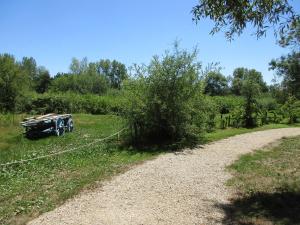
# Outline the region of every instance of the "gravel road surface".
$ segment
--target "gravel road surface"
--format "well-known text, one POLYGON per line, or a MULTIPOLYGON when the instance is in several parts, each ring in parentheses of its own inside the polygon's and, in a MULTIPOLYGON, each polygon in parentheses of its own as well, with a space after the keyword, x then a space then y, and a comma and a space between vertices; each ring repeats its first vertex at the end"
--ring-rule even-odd
POLYGON ((134 167, 123 174, 116 176, 111 180, 101 184, 93 190, 84 191, 80 194, 54 210, 44 214, 28 223, 32 225, 58 225, 62 224, 83 225, 126 225, 170 224, 174 225, 195 224, 222 224, 222 220, 225 216, 223 210, 217 206, 229 203, 229 199, 232 193, 224 184, 231 176, 224 168, 229 165, 241 155, 263 147, 283 137, 300 135, 300 128, 284 128, 244 134, 235 136, 193 149, 175 153, 168 153, 160 156, 155 159, 134 167))

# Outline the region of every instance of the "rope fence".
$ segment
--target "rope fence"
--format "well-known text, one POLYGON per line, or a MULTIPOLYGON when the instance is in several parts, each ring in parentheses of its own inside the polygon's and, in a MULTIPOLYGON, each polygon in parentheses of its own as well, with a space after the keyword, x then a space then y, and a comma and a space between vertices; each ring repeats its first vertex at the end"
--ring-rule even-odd
POLYGON ((119 131, 108 136, 103 138, 94 140, 94 141, 87 144, 76 147, 62 151, 56 152, 46 155, 38 156, 33 158, 25 159, 17 161, 7 162, 9 163, 0 164, 0 167, 13 165, 15 164, 19 164, 28 162, 40 159, 42 159, 58 155, 69 152, 75 151, 81 149, 85 147, 88 147, 100 142, 107 140, 115 136, 118 136, 119 138, 120 133, 121 133, 128 128, 124 128, 120 130, 119 131))

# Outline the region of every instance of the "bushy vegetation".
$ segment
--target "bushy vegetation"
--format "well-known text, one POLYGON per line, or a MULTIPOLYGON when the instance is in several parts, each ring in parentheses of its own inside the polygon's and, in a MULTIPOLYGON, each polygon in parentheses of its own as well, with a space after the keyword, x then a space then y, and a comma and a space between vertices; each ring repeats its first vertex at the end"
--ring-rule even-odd
POLYGON ((236 68, 231 76, 225 77, 217 63, 210 64, 203 70, 201 63, 196 61, 197 51, 181 50, 176 43, 173 51, 168 51, 162 57, 154 56, 149 65, 134 65, 129 76, 125 65, 115 60, 100 60, 96 62, 88 62, 87 57, 80 60, 73 58, 68 73, 58 73, 55 77, 50 77, 49 73, 44 67, 38 66, 33 58, 25 57, 18 63, 12 55, 6 54, 0 55, 0 112, 42 114, 53 112, 64 113, 118 114, 125 117, 129 125, 133 142, 183 142, 187 140, 197 141, 205 132, 209 132, 218 128, 237 127, 254 127, 272 123, 296 123, 300 117, 300 113, 298 76, 299 72, 298 53, 294 53, 271 62, 271 69, 276 70, 278 75, 283 77, 283 82, 268 86, 264 81, 262 74, 254 69, 236 68))
POLYGON ((175 44, 173 52, 168 52, 160 58, 155 56, 148 67, 138 74, 136 79, 130 80, 125 86, 125 91, 129 104, 127 106, 125 115, 129 122, 131 128, 134 141, 141 141, 145 139, 152 142, 163 141, 167 140, 178 141, 188 138, 196 139, 202 132, 205 127, 205 122, 215 120, 210 114, 210 102, 205 100, 203 93, 199 75, 200 64, 196 62, 196 58, 197 54, 196 50, 190 53, 185 50, 182 50, 175 44))

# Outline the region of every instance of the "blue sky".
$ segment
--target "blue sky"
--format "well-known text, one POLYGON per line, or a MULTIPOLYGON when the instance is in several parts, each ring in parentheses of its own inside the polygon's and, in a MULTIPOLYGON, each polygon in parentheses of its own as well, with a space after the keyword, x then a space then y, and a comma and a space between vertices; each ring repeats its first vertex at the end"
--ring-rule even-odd
POLYGON ((160 55, 167 49, 172 48, 172 44, 176 39, 180 40, 182 48, 192 49, 197 44, 199 51, 199 59, 204 65, 210 62, 220 62, 225 75, 230 75, 236 67, 254 68, 263 73, 265 79, 269 84, 273 76, 273 72, 268 70, 268 64, 270 60, 288 52, 289 51, 278 46, 272 32, 268 33, 267 37, 258 40, 252 35, 251 29, 247 29, 243 35, 232 42, 228 42, 222 33, 212 36, 208 34, 213 25, 208 19, 197 25, 192 21, 191 10, 198 0, 101 0, 28 0, 24 1, 20 0, 0 0, 0 25, 1 29, 0 42, 0 53, 11 53, 19 60, 24 56, 31 56, 35 58, 38 64, 46 67, 53 76, 58 72, 67 72, 72 57, 81 58, 86 56, 90 62, 106 58, 119 60, 129 66, 133 63, 149 63, 153 55, 160 55))

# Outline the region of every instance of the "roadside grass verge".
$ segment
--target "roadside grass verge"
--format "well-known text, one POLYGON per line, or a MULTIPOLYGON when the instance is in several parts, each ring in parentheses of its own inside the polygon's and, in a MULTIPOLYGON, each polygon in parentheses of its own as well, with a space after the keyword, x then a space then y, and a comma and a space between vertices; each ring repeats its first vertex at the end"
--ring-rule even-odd
POLYGON ((218 129, 212 132, 208 133, 204 136, 204 140, 203 140, 205 143, 219 140, 233 136, 237 135, 251 132, 260 131, 271 129, 285 128, 296 127, 300 125, 298 124, 289 125, 287 124, 268 124, 259 127, 253 128, 232 128, 222 129, 218 129))
POLYGON ((260 150, 240 157, 240 159, 232 164, 229 168, 232 172, 234 177, 228 181, 228 185, 232 186, 237 192, 237 197, 233 199, 231 205, 224 207, 227 215, 227 223, 234 224, 255 224, 259 225, 268 224, 300 224, 300 147, 300 136, 292 138, 284 138, 279 145, 260 150))

